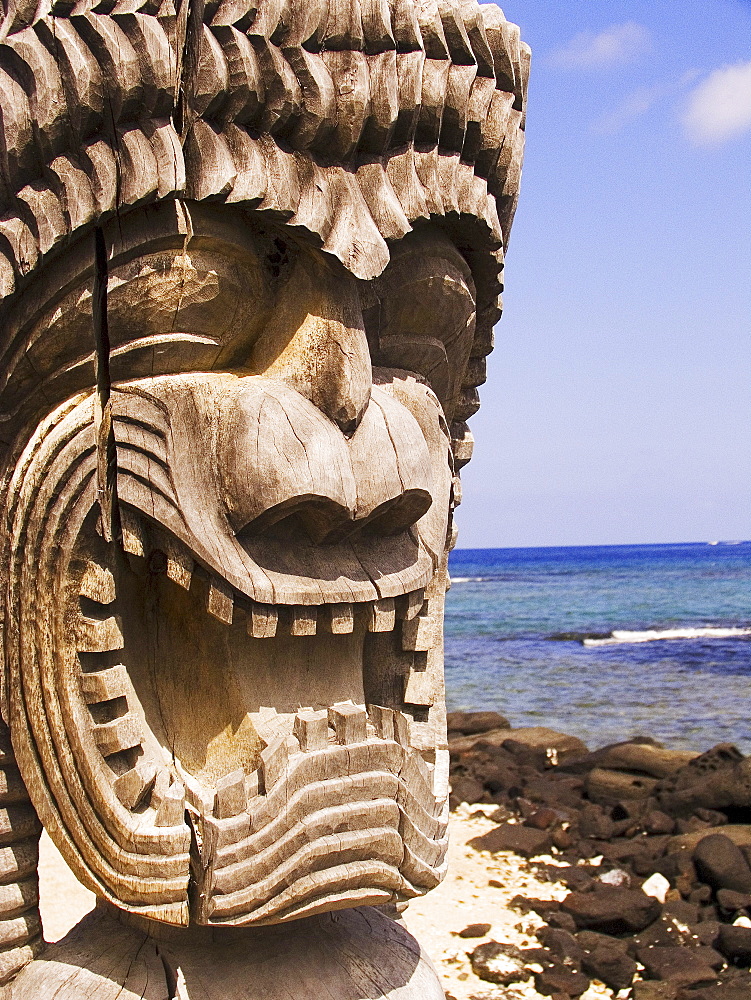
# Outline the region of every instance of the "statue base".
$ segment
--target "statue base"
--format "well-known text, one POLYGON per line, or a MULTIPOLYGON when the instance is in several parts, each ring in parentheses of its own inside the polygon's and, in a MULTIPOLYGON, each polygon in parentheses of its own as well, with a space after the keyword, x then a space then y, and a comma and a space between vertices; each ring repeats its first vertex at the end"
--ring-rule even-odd
POLYGON ((258 928, 176 928, 143 920, 129 921, 107 904, 100 904, 59 942, 51 946, 0 993, 1 1000, 35 1000, 53 996, 58 1000, 309 1000, 446 1000, 438 975, 426 954, 402 925, 372 907, 336 911, 285 924, 258 928))

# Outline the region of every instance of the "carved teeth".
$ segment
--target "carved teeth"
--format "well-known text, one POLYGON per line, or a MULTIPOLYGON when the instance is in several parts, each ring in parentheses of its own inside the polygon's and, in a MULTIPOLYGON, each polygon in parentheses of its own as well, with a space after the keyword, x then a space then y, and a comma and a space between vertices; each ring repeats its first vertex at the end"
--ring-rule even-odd
POLYGON ((423 615, 402 623, 402 648, 406 651, 424 652, 434 648, 439 638, 440 622, 435 616, 423 615))
POLYGON ((93 561, 87 563, 82 577, 80 587, 80 595, 103 605, 111 604, 115 600, 116 594, 114 576, 109 569, 93 561))
POLYGON ((301 751, 308 752, 323 749, 328 745, 329 730, 328 725, 328 713, 325 709, 320 711, 302 710, 296 714, 294 725, 294 735, 298 739, 301 751))
POLYGON ((220 819, 229 818, 243 812, 247 806, 247 801, 245 785, 245 774, 243 769, 238 769, 217 781, 214 805, 214 815, 220 819))
POLYGON ((164 541, 164 545, 167 562, 166 570, 168 578, 186 590, 189 590, 194 566, 194 561, 185 547, 170 536, 167 536, 164 541))
POLYGON ((294 636, 306 636, 315 635, 317 624, 317 608, 310 606, 292 607, 290 627, 290 634, 294 636))
POLYGON ((401 620, 408 621, 416 617, 422 609, 425 601, 424 590, 419 590, 413 591, 396 599, 397 615, 401 620))
POLYGON ((411 730, 412 720, 403 713, 396 711, 394 713, 394 739, 405 749, 411 747, 411 730))
POLYGON ((82 618, 79 623, 77 648, 79 652, 92 653, 101 653, 123 649, 124 643, 119 616, 111 616, 102 620, 82 618))
POLYGON ((386 632, 393 631, 395 624, 395 603, 393 598, 385 598, 372 603, 369 610, 368 630, 372 632, 386 632))
POLYGON ((155 827, 170 827, 182 825, 184 821, 185 805, 185 790, 182 782, 176 781, 169 788, 165 794, 158 808, 154 822, 155 827))
POLYGON ((146 549, 143 527, 140 518, 126 506, 120 506, 120 518, 122 534, 122 542, 124 551, 132 555, 144 557, 146 549))
POLYGON ((369 713, 371 719, 375 727, 377 735, 382 739, 395 740, 395 731, 394 710, 378 706, 370 706, 369 713))
POLYGON ((322 610, 321 616, 330 632, 334 634, 349 634, 353 632, 354 626, 354 615, 353 606, 350 602, 325 606, 322 610))
POLYGON ((297 739, 292 736, 282 736, 273 740, 261 753, 261 763, 259 770, 264 792, 268 793, 285 773, 288 767, 290 755, 300 749, 297 739))
POLYGON ((364 742, 367 737, 367 715, 364 707, 356 705, 351 702, 346 702, 331 706, 328 710, 329 721, 335 732, 337 742, 343 745, 364 742))
POLYGON ((117 752, 140 746, 143 735, 139 721, 133 716, 128 714, 108 722, 93 726, 93 734, 102 755, 106 757, 117 752))
POLYGON ((234 600, 232 588, 220 578, 212 577, 209 583, 207 602, 207 611, 214 617, 228 625, 232 623, 233 618, 234 600))
POLYGON ((87 704, 94 704, 110 700, 127 695, 130 689, 130 685, 127 671, 124 665, 120 664, 97 672, 81 674, 81 688, 87 704))
POLYGON ((130 810, 136 809, 152 788, 156 778, 156 768, 154 764, 146 761, 139 761, 136 765, 115 780, 114 787, 116 794, 123 805, 130 810))
POLYGON ((258 604, 254 602, 247 616, 247 633, 254 638, 270 638, 276 635, 278 622, 278 611, 274 606, 263 604, 258 604))

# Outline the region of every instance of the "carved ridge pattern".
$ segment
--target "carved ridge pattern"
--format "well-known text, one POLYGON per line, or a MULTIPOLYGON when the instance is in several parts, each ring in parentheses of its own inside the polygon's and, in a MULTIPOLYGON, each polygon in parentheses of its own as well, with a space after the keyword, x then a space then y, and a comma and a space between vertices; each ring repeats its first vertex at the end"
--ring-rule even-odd
POLYGON ((8 728, 0 722, 0 987, 10 979, 40 951, 42 944, 42 931, 38 903, 38 846, 41 827, 16 766, 8 728))
MULTIPOLYGON (((9 493, 11 538, 26 532, 25 545, 14 544, 7 615, 18 641, 9 646, 9 700, 17 754, 28 785, 36 791, 42 819, 76 872, 92 890, 131 911, 176 924, 187 923, 189 883, 194 886, 194 917, 201 923, 243 925, 290 920, 342 906, 412 898, 436 886, 445 874, 448 752, 439 748, 430 764, 421 756, 419 725, 403 712, 378 706, 335 705, 327 712, 299 711, 294 721, 294 734, 271 739, 254 772, 234 771, 219 782, 212 802, 189 772, 169 766, 145 723, 126 667, 117 664, 124 645, 113 576, 100 556, 80 554, 79 541, 96 510, 92 401, 79 398, 75 407, 67 402, 44 423, 20 460, 9 493), (39 611, 54 590, 53 580, 68 580, 52 616, 39 611), (64 637, 71 633, 70 608, 83 608, 74 614, 73 645, 64 637), (102 713, 120 703, 114 718, 102 713), (199 846, 190 848, 192 825, 199 846)), ((201 568, 180 543, 164 539, 164 529, 146 527, 140 515, 123 506, 123 548, 186 590, 201 568), (154 567, 151 533, 168 552, 163 566, 154 567)), ((431 603, 420 592, 359 607, 370 615, 366 628, 377 633, 401 620, 406 648, 421 649, 418 622, 430 620, 431 603)), ((206 612, 229 626, 235 616, 239 597, 218 578, 209 577, 206 612)), ((329 630, 352 631, 352 609, 334 605, 329 630)), ((249 632, 262 608, 244 603, 249 632)), ((292 608, 284 626, 293 629, 304 608, 292 608)), ((32 917, 27 948, 34 948, 39 919, 32 917)), ((313 609, 312 630, 323 626, 324 608, 313 609)), ((33 957, 24 950, 10 975, 33 957)), ((31 809, 32 833, 40 828, 31 809)))
MULTIPOLYGON (((207 2, 202 11, 166 2, 65 3, 12 3, 0 31, 0 84, 4 146, 0 159, 0 294, 8 296, 73 233, 130 207, 178 195, 244 204, 271 218, 304 228, 360 277, 374 277, 388 262, 387 240, 400 238, 422 219, 452 216, 474 228, 472 262, 488 274, 478 286, 477 361, 491 349, 491 330, 498 317, 499 274, 518 195, 522 157, 529 51, 497 7, 465 0, 458 9, 444 2, 421 5, 418 13, 408 4, 344 0, 298 7, 289 0, 207 2)), ((478 365, 467 381, 461 422, 478 408, 473 389, 485 379, 478 365)))

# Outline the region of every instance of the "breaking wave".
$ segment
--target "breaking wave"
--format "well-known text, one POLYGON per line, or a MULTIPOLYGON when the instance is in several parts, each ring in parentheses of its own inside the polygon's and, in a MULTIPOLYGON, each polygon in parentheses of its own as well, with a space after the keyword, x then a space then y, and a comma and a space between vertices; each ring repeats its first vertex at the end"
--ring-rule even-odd
POLYGON ((751 636, 751 628, 733 627, 697 627, 695 628, 677 628, 673 629, 636 631, 620 630, 615 630, 608 635, 598 636, 592 635, 580 637, 580 641, 586 646, 597 646, 627 643, 628 644, 663 640, 717 638, 721 639, 751 636))

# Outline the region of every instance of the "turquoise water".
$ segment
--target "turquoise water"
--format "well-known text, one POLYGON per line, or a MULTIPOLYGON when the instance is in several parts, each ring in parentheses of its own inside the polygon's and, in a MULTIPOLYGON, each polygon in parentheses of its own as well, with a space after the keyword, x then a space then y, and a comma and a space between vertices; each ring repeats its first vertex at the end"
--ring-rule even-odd
POLYGON ((446 632, 446 678, 449 709, 497 709, 515 725, 547 725, 579 736, 592 747, 646 733, 676 748, 703 750, 721 741, 735 742, 744 752, 751 752, 751 635, 720 639, 704 632, 693 638, 585 647, 580 639, 589 634, 606 635, 616 630, 751 628, 751 542, 737 543, 454 551, 450 564, 453 585, 447 597, 446 632), (564 633, 580 638, 554 639, 564 633))

